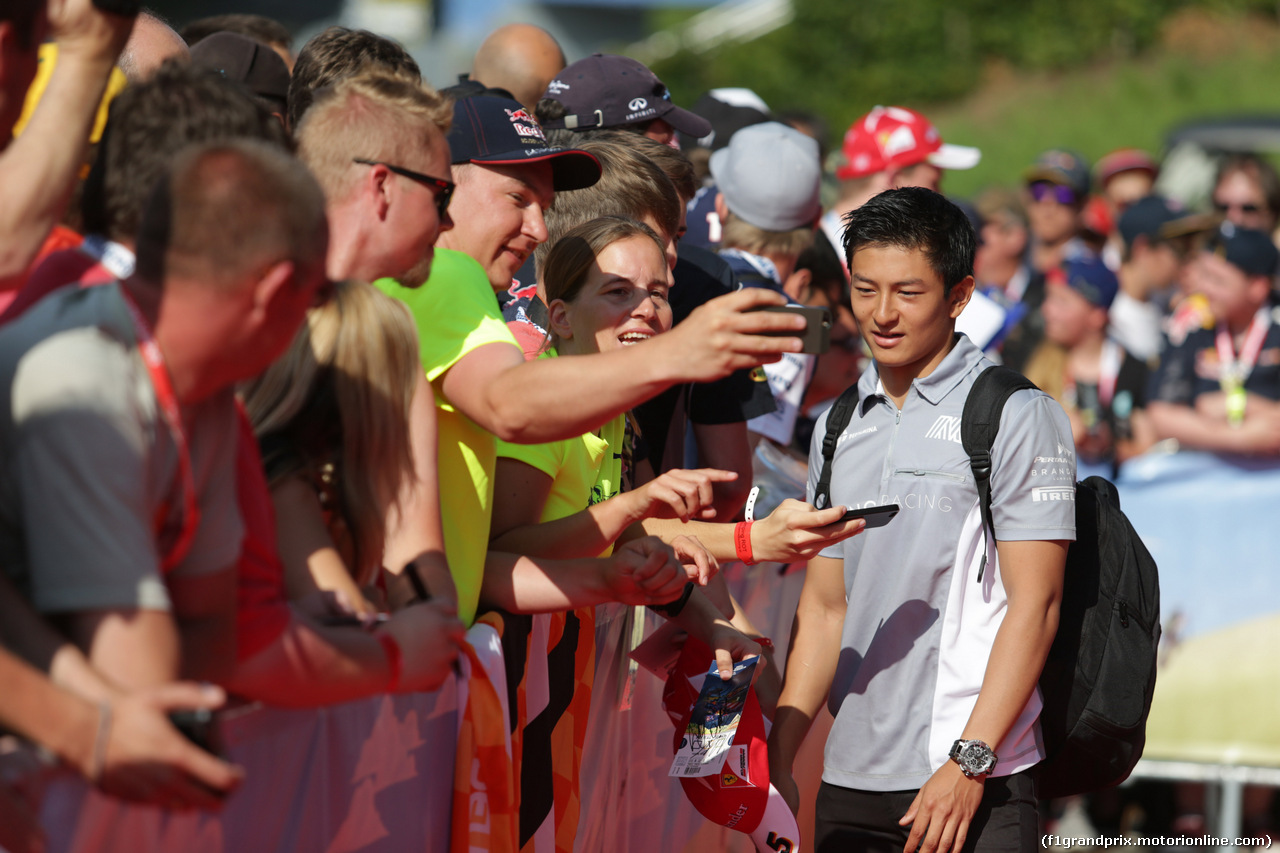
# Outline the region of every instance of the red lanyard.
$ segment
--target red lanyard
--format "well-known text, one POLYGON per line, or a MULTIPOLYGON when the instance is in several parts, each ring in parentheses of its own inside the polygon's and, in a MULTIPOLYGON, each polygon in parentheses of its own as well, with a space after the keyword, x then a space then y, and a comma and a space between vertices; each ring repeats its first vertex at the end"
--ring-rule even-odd
POLYGON ((1226 327, 1220 324, 1216 333, 1216 346, 1220 367, 1220 383, 1224 389, 1233 388, 1242 388, 1257 362, 1266 339, 1271 320, 1270 310, 1264 305, 1255 315, 1247 332, 1246 337, 1238 357, 1235 352, 1232 337, 1226 327))
MULTIPOLYGON (((139 351, 149 373, 159 407, 169 427, 177 449, 184 504, 182 530, 162 561, 162 570, 168 572, 177 566, 187 555, 199 524, 199 515, 191 456, 183 425, 181 410, 167 371, 163 355, 138 307, 122 285, 120 292, 133 320, 138 340, 139 351)), ((169 516, 169 503, 164 502, 154 521, 155 531, 158 538, 169 516)))

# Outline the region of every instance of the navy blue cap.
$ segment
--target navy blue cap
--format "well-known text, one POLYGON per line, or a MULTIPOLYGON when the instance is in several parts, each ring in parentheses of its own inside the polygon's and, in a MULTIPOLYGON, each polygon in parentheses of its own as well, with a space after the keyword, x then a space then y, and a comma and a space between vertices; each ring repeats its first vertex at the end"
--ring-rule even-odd
POLYGON ((1048 281, 1065 285, 1078 293, 1094 306, 1105 309, 1109 309, 1119 290, 1118 278, 1098 257, 1091 255, 1080 255, 1064 262, 1061 267, 1050 271, 1047 277, 1048 281))
POLYGON ((667 86, 643 63, 628 57, 617 55, 594 54, 565 67, 550 83, 542 97, 559 101, 567 111, 565 117, 547 122, 547 128, 578 130, 614 127, 641 123, 661 118, 681 133, 694 138, 702 138, 712 132, 711 124, 705 119, 672 103, 667 86))
POLYGON ((1248 276, 1275 276, 1280 265, 1280 253, 1268 235, 1260 231, 1239 227, 1230 222, 1223 222, 1217 233, 1210 237, 1205 246, 1205 250, 1221 256, 1248 276))
POLYGON ((1024 173, 1024 180, 1028 183, 1039 181, 1046 181, 1071 188, 1082 202, 1089 192, 1091 182, 1089 166, 1083 158, 1072 150, 1049 150, 1040 155, 1033 166, 1024 173))
POLYGON ((1153 241, 1161 239, 1165 226, 1188 216, 1188 212, 1178 204, 1158 195, 1149 195, 1131 204, 1120 217, 1117 226, 1126 246, 1131 246, 1139 236, 1144 236, 1153 241))
POLYGON ((483 165, 516 165, 549 161, 552 168, 554 190, 559 191, 579 189, 594 185, 599 179, 602 171, 599 161, 587 151, 562 148, 548 144, 542 128, 531 114, 517 101, 493 96, 479 96, 456 100, 454 107, 453 123, 447 138, 453 164, 472 163, 483 165))

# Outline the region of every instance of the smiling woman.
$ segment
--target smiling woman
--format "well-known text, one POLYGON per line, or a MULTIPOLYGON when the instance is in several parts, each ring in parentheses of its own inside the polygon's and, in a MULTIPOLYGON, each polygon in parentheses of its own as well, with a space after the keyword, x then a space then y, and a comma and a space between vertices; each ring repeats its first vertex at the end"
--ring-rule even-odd
POLYGON ((544 277, 553 345, 563 354, 584 354, 608 351, 646 340, 671 328, 672 314, 667 298, 672 279, 661 238, 647 225, 621 217, 604 217, 579 228, 559 242, 547 260, 544 277))

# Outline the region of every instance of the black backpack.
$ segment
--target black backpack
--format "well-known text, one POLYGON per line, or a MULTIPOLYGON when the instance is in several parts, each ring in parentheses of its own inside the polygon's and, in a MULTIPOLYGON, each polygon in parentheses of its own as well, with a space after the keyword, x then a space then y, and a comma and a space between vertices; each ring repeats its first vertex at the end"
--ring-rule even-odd
MULTIPOLYGON (((1038 792, 1042 798, 1062 797, 1111 787, 1125 780, 1141 756, 1156 673, 1156 654, 1160 634, 1158 577, 1156 563, 1121 510, 1115 486, 1101 477, 1090 477, 1075 486, 1076 539, 1068 551, 1058 629, 1039 681, 1044 706, 1039 719, 1047 758, 1037 766, 1038 792)), ((1014 370, 994 365, 979 375, 964 405, 961 428, 962 442, 974 475, 987 536, 994 538, 990 504, 991 452, 1006 400, 1015 391, 1036 386, 1014 370)), ((852 417, 858 394, 856 384, 844 393, 830 411, 823 443, 823 467, 815 492, 815 505, 829 505, 830 474, 836 445, 852 417)))

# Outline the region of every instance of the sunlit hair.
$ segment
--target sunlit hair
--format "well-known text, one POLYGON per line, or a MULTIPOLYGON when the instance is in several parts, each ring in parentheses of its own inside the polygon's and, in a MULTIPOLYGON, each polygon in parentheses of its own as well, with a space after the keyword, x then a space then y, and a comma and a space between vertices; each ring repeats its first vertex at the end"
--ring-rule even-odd
MULTIPOLYGON (((571 230, 555 243, 546 257, 543 278, 548 306, 557 299, 571 304, 579 295, 600 254, 613 243, 635 237, 646 237, 652 240, 665 264, 665 248, 661 239, 648 225, 625 217, 607 216, 589 221, 571 230)), ((553 334, 551 341, 552 345, 559 343, 553 334)))
POLYGON ((577 146, 595 156, 602 166, 601 178, 596 184, 583 189, 557 194, 554 205, 544 214, 549 239, 535 250, 535 262, 539 271, 544 269, 550 246, 573 228, 600 217, 621 216, 637 220, 649 216, 668 237, 674 237, 678 231, 681 200, 672 182, 652 160, 640 153, 630 141, 641 137, 623 133, 607 138, 589 138, 577 146))
POLYGON ((366 283, 346 282, 338 285, 333 299, 312 311, 285 355, 243 390, 243 399, 255 431, 264 449, 264 460, 272 485, 291 475, 302 475, 325 496, 324 483, 333 483, 326 509, 346 523, 352 550, 351 572, 358 583, 369 583, 381 564, 387 513, 394 508, 403 484, 414 475, 409 422, 410 405, 421 374, 416 327, 404 306, 366 283))
POLYGON ((365 30, 331 26, 311 38, 299 51, 290 81, 288 96, 289 127, 297 128, 319 90, 341 80, 372 71, 403 76, 419 82, 422 78, 420 68, 410 54, 398 42, 365 30))
POLYGON ((722 220, 721 247, 727 249, 734 248, 760 255, 773 254, 797 257, 814 243, 814 229, 809 225, 785 231, 771 231, 758 227, 747 222, 729 210, 722 220))
POLYGON ((447 134, 452 120, 452 103, 429 86, 407 76, 372 70, 343 80, 316 92, 314 101, 295 131, 299 156, 315 174, 330 202, 344 199, 366 170, 352 162, 356 157, 389 163, 412 169, 421 169, 424 155, 438 137, 447 134))

